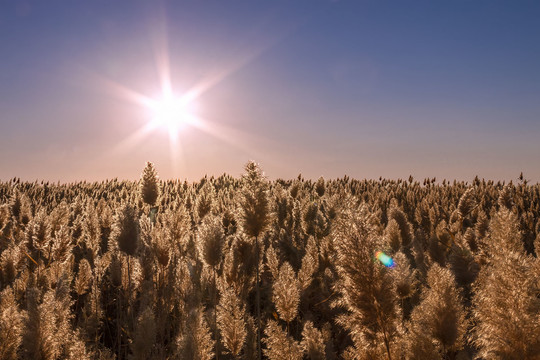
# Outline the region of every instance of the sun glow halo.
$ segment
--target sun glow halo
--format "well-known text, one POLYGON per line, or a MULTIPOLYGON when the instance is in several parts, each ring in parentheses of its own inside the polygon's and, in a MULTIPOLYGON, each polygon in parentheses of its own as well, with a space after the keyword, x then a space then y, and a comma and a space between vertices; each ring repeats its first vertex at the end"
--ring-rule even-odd
POLYGON ((153 126, 166 129, 170 134, 178 132, 183 127, 193 121, 194 103, 171 95, 156 101, 152 101, 149 107, 151 112, 151 122, 153 126))

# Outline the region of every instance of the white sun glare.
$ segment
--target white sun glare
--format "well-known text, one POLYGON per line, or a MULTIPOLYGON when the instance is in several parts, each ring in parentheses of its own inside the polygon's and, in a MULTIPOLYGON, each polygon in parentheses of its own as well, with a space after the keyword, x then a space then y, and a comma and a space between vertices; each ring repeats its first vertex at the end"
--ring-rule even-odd
POLYGON ((176 97, 173 95, 167 95, 158 100, 151 101, 148 106, 151 113, 151 119, 150 120, 153 127, 162 128, 168 131, 169 135, 173 135, 180 131, 184 126, 193 122, 194 118, 194 103, 183 98, 176 97))
MULTIPOLYGON (((146 124, 119 142, 113 151, 125 153, 139 144, 154 131, 161 130, 168 133, 171 166, 174 177, 180 174, 179 169, 184 166, 182 139, 188 132, 190 128, 195 128, 211 135, 235 147, 240 148, 249 153, 253 151, 252 147, 242 144, 254 138, 254 134, 248 134, 220 123, 210 121, 200 116, 197 105, 198 101, 206 92, 219 84, 257 58, 274 44, 278 38, 257 42, 256 46, 244 49, 238 53, 236 58, 221 60, 213 70, 208 72, 193 86, 185 91, 181 92, 181 96, 175 95, 171 76, 165 16, 159 17, 158 25, 155 36, 155 56, 156 66, 162 93, 159 97, 150 97, 119 83, 98 75, 96 77, 106 89, 121 97, 142 107, 146 112, 146 124)), ((262 137, 260 141, 267 140, 262 137)))

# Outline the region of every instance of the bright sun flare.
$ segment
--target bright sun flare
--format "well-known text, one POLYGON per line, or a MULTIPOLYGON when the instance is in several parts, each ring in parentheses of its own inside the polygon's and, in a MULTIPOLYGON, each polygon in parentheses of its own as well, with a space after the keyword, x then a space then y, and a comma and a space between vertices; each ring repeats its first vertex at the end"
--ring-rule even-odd
POLYGON ((159 100, 153 101, 149 107, 151 111, 151 122, 154 126, 166 129, 170 134, 178 132, 183 126, 192 122, 193 116, 193 103, 181 98, 170 95, 159 100))
MULTIPOLYGON (((254 49, 244 49, 239 57, 225 63, 223 68, 217 68, 207 73, 192 87, 182 92, 180 96, 175 96, 172 85, 166 33, 164 26, 157 34, 155 59, 162 92, 160 97, 151 98, 124 85, 98 75, 98 80, 102 81, 108 90, 113 91, 116 95, 124 98, 140 106, 144 111, 145 124, 120 142, 116 147, 116 151, 127 151, 132 147, 136 146, 146 137, 156 130, 160 130, 168 133, 169 141, 171 166, 176 177, 179 173, 178 168, 183 166, 182 133, 190 127, 198 129, 247 152, 251 152, 250 148, 240 147, 238 136, 242 136, 242 132, 200 117, 198 102, 202 95, 257 58, 272 45, 275 39, 265 44, 260 44, 254 49)), ((249 138, 254 138, 250 133, 249 138)), ((165 19, 161 22, 165 25, 165 19)))

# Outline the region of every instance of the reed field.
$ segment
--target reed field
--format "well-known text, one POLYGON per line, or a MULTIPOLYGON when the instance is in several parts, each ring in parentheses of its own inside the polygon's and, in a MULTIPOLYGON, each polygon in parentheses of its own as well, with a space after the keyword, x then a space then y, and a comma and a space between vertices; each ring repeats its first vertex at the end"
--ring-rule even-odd
POLYGON ((258 164, 248 161, 241 176, 206 177, 196 182, 161 180, 154 165, 147 162, 138 181, 114 180, 70 183, 24 182, 17 178, 0 183, 0 359, 269 359, 273 360, 318 359, 540 359, 540 185, 530 185, 522 175, 510 184, 476 178, 469 183, 436 179, 363 180, 349 178, 308 180, 303 178, 268 180, 258 164))

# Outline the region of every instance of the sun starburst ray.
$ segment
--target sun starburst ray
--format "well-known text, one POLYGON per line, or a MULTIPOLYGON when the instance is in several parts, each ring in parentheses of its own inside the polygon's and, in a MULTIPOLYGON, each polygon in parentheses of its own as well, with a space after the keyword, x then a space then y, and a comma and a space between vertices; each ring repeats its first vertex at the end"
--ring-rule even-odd
POLYGON ((147 96, 119 83, 100 76, 96 77, 104 88, 118 97, 140 106, 147 112, 148 123, 114 146, 113 153, 124 154, 141 143, 148 136, 153 132, 167 132, 169 140, 169 155, 174 176, 179 175, 179 168, 185 167, 181 138, 183 133, 189 128, 195 128, 251 156, 263 156, 264 154, 253 149, 262 147, 274 146, 278 144, 268 145, 268 140, 262 137, 212 121, 200 118, 197 113, 197 102, 204 94, 224 81, 233 74, 246 67, 276 43, 284 34, 278 35, 264 41, 258 40, 254 46, 238 48, 234 51, 235 55, 231 60, 220 60, 220 66, 206 73, 199 82, 184 92, 176 93, 173 86, 166 21, 166 15, 162 13, 155 33, 153 38, 155 66, 160 87, 160 94, 156 96, 147 96))
POLYGON ((231 146, 238 149, 247 154, 254 155, 263 154, 254 149, 260 148, 262 144, 263 147, 270 148, 277 146, 278 144, 267 139, 267 138, 235 128, 201 118, 195 118, 196 121, 190 124, 199 130, 217 139, 222 141, 231 146))
POLYGON ((139 144, 152 133, 156 129, 155 125, 151 123, 147 123, 147 124, 137 130, 121 141, 111 150, 112 154, 123 154, 128 153, 131 149, 135 147, 139 144))

